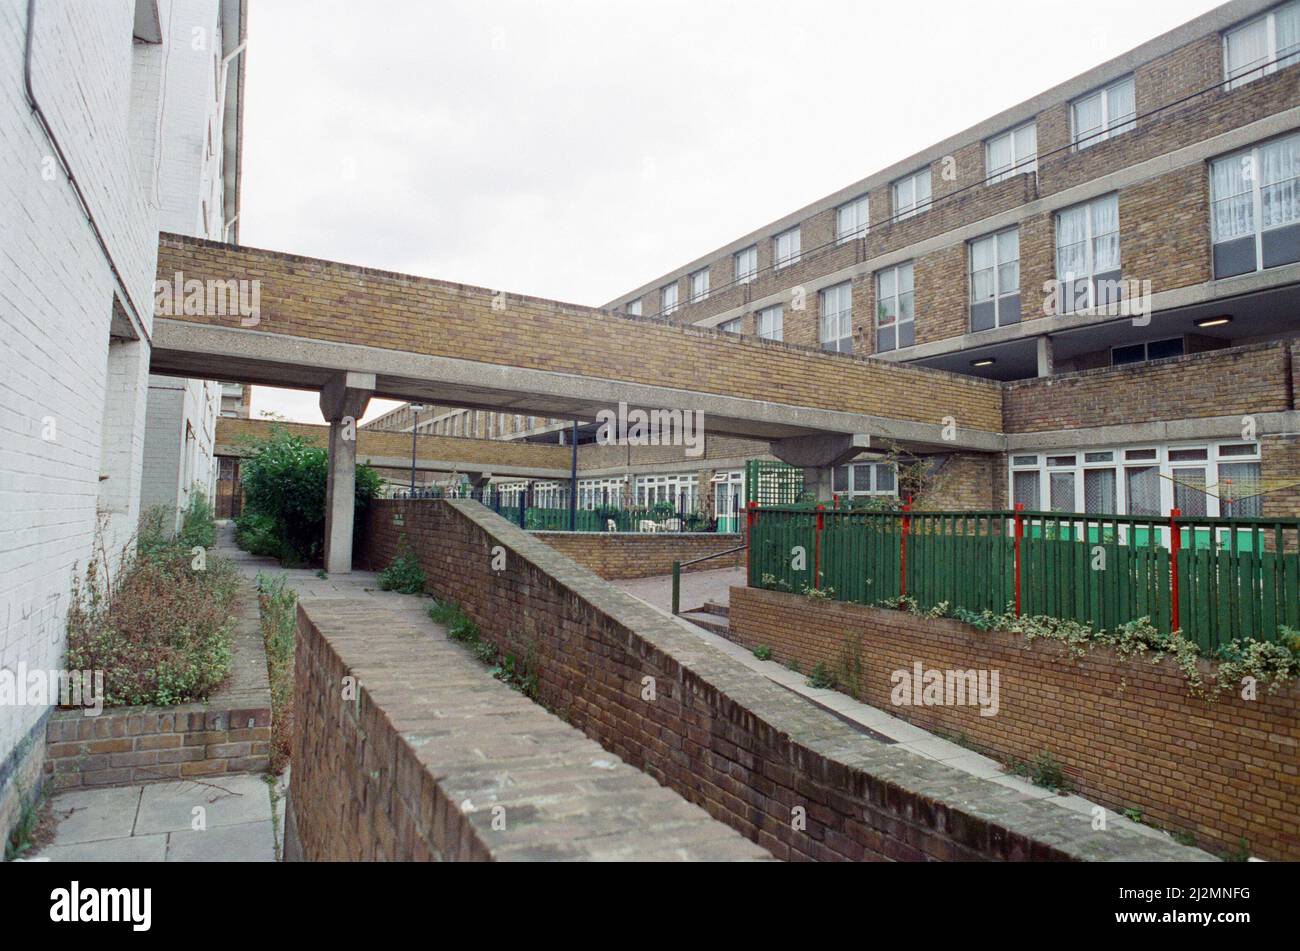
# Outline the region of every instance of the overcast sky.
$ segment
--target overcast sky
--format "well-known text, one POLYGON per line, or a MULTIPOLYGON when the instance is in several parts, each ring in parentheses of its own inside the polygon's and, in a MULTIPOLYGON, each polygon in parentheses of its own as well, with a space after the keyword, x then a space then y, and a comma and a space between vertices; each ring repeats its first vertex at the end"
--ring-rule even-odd
MULTIPOLYGON (((870 2, 841 0, 391 0, 252 0, 249 12, 241 239, 245 244, 597 306, 742 235, 1093 67, 1218 5, 1204 0, 1037 0, 870 2)), ((253 415, 268 409, 302 421, 321 422, 316 395, 256 388, 253 415)), ((375 402, 370 416, 395 404, 375 402)))

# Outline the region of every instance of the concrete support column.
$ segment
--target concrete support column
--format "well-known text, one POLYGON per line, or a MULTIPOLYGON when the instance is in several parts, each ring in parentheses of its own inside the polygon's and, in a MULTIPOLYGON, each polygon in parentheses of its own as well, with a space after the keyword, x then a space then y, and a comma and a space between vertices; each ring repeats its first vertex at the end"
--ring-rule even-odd
POLYGON ((1044 335, 1036 338, 1037 350, 1037 377, 1045 377, 1053 375, 1054 371, 1053 366, 1054 362, 1053 341, 1049 336, 1044 335))
POLYGON ((356 435, 359 424, 375 386, 375 375, 347 372, 334 377, 321 392, 320 403, 322 413, 330 425, 325 537, 325 570, 329 573, 351 573, 355 506, 356 435))
POLYGON ((819 502, 828 503, 833 501, 833 476, 834 466, 822 466, 820 467, 806 467, 804 471, 805 491, 814 492, 819 502))

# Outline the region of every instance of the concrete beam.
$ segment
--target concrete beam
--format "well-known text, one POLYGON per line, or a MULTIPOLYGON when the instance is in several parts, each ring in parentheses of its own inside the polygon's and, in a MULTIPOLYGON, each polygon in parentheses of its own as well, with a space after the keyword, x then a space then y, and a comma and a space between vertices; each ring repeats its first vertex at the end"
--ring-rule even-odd
POLYGON ((325 540, 325 570, 329 573, 345 574, 351 572, 355 510, 355 493, 358 422, 363 415, 373 392, 375 380, 373 375, 348 371, 337 375, 327 382, 320 394, 321 411, 330 424, 327 485, 325 540))
POLYGON ((834 467, 846 463, 871 447, 871 437, 863 434, 845 435, 830 434, 797 437, 773 441, 771 447, 772 454, 787 464, 804 468, 834 467))

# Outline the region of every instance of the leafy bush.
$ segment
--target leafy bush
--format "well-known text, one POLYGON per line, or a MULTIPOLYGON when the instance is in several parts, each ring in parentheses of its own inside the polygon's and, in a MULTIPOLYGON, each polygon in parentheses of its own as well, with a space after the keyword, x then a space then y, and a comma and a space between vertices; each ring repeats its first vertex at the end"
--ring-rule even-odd
POLYGON ((378 581, 380 589, 386 591, 395 591, 406 594, 423 594, 426 579, 418 558, 403 541, 403 550, 396 556, 391 564, 380 573, 378 581))
POLYGON ((760 660, 765 661, 771 660, 773 656, 773 651, 771 647, 761 645, 754 648, 752 652, 754 657, 760 660))
POLYGON ((808 687, 823 689, 834 689, 837 685, 837 679, 834 673, 827 669, 824 663, 819 662, 810 673, 806 681, 808 687))
POLYGON ((215 542, 215 515, 214 510, 205 492, 196 485, 191 491, 188 503, 182 517, 182 523, 177 542, 187 548, 199 547, 210 548, 215 542))
POLYGON ((274 517, 260 513, 246 511, 235 520, 235 532, 236 544, 242 549, 254 555, 272 557, 284 563, 294 563, 295 559, 287 552, 280 539, 274 517))
POLYGON ((231 658, 231 610, 237 591, 237 575, 231 561, 209 555, 201 571, 195 568, 188 548, 156 546, 142 554, 129 548, 122 553, 115 571, 110 573, 106 554, 101 546, 83 575, 75 575, 67 623, 68 639, 67 665, 72 669, 103 670, 106 706, 135 705, 171 705, 206 699, 228 676, 231 658))
MULTIPOLYGON (((305 439, 277 426, 269 438, 254 444, 254 451, 240 466, 246 513, 270 519, 281 550, 276 554, 283 561, 313 562, 319 560, 324 549, 325 509, 328 468, 328 454, 326 449, 308 444, 305 439)), ((366 464, 356 466, 354 532, 360 531, 366 507, 379 491, 381 481, 377 473, 366 464)), ((248 539, 254 523, 241 519, 248 527, 240 534, 248 539)), ((260 534, 265 523, 256 523, 260 534)), ((258 541, 267 544, 259 534, 258 541)))

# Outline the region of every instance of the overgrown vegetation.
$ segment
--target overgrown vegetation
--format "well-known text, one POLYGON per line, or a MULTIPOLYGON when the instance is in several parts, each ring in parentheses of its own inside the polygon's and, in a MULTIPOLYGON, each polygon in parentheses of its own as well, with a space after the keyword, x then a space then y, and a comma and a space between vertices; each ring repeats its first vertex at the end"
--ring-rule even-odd
POLYGON ((501 654, 495 645, 483 639, 479 628, 453 601, 436 601, 429 609, 429 617, 437 623, 447 627, 449 637, 469 647, 473 655, 481 662, 490 666, 490 675, 537 702, 539 681, 537 670, 536 651, 530 646, 523 658, 513 653, 501 654))
MULTIPOLYGON (((241 483, 244 495, 244 512, 236 521, 236 540, 240 546, 251 553, 278 558, 285 566, 318 562, 323 553, 328 459, 327 450, 310 444, 304 439, 276 425, 268 438, 252 443, 253 453, 241 464, 241 483)), ((363 463, 356 466, 354 530, 360 532, 365 510, 380 488, 381 480, 372 468, 363 463)))
POLYGON ((287 587, 287 578, 283 575, 269 576, 260 572, 256 578, 261 626, 266 652, 272 704, 272 735, 270 751, 270 772, 279 774, 290 761, 294 718, 293 699, 294 652, 296 628, 296 592, 287 587))
POLYGON ((167 540, 154 513, 147 513, 138 547, 126 546, 116 559, 111 559, 99 531, 93 555, 83 574, 75 574, 67 623, 68 644, 67 665, 72 669, 104 671, 104 701, 107 706, 138 705, 172 705, 205 699, 227 678, 231 659, 232 608, 237 592, 237 573, 230 561, 208 553, 195 554, 177 539, 167 540))
POLYGON ((814 667, 807 678, 806 682, 809 687, 824 689, 834 689, 838 684, 838 680, 835 674, 827 668, 823 662, 818 662, 814 667))
POLYGON ((1010 764, 1010 772, 1028 779, 1035 785, 1062 793, 1067 793, 1073 789, 1073 784, 1065 773, 1062 766, 1049 751, 1043 751, 1033 761, 1028 763, 1013 759, 1010 764))
POLYGON ((768 646, 761 645, 754 648, 752 652, 754 657, 762 661, 767 661, 773 659, 773 649, 768 646))
POLYGON ((419 594, 423 593, 426 580, 424 572, 417 557, 403 535, 400 544, 401 549, 391 564, 380 573, 378 580, 380 589, 386 591, 395 591, 407 594, 419 594))
POLYGON ((1098 630, 1080 622, 1047 616, 1016 616, 1012 603, 1000 615, 988 610, 975 612, 942 602, 925 611, 910 596, 877 601, 877 606, 903 611, 920 616, 953 618, 985 631, 1005 631, 1022 635, 1029 641, 1040 638, 1062 642, 1070 658, 1082 657, 1095 646, 1111 646, 1122 659, 1149 655, 1153 664, 1169 656, 1184 673, 1191 695, 1213 702, 1223 694, 1253 684, 1273 694, 1300 676, 1300 632, 1286 626, 1280 627, 1277 641, 1238 639, 1220 646, 1204 659, 1218 661, 1214 677, 1207 683, 1199 663, 1203 656, 1199 645, 1178 632, 1164 633, 1155 628, 1148 616, 1136 619, 1109 630, 1098 630))

